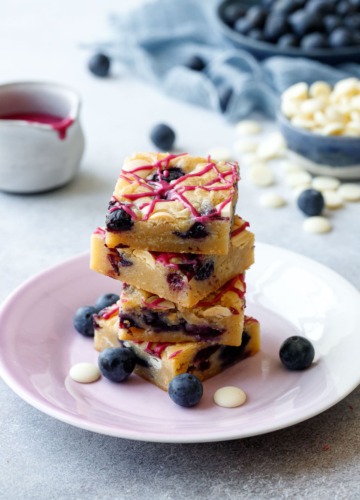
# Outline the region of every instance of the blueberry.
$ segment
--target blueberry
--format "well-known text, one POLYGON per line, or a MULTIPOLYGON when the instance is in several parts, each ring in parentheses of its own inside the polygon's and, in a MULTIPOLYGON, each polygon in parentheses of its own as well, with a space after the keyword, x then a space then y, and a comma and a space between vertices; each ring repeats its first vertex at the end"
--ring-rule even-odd
POLYGON ((317 32, 316 32, 305 35, 302 39, 300 45, 302 49, 308 50, 328 47, 328 42, 327 37, 325 34, 317 32))
POLYGON ((308 216, 315 216, 320 215, 324 207, 324 199, 322 193, 314 189, 307 189, 302 191, 298 198, 297 202, 298 206, 302 212, 308 216))
MULTIPOLYGON (((185 173, 181 168, 177 167, 173 167, 168 169, 161 172, 161 179, 166 181, 169 183, 174 180, 176 180, 181 177, 185 175, 185 173)), ((154 174, 151 180, 156 182, 159 180, 159 176, 157 172, 156 174, 154 174)))
POLYGON ((339 2, 336 7, 336 11, 339 15, 344 16, 346 16, 356 11, 356 6, 345 0, 343 0, 339 2))
POLYGON ((214 270, 214 263, 212 260, 208 260, 201 264, 201 265, 196 271, 194 278, 197 281, 203 281, 207 279, 213 274, 214 270))
POLYGON ((334 48, 338 48, 347 47, 352 45, 354 40, 351 32, 348 28, 339 27, 334 30, 329 36, 329 45, 334 48))
POLYGON ((232 27, 238 19, 245 15, 246 11, 246 9, 242 6, 236 3, 227 6, 224 10, 223 14, 223 18, 226 23, 227 24, 232 27))
POLYGON ((264 29, 264 36, 267 41, 274 43, 283 35, 289 31, 289 26, 286 17, 280 14, 273 14, 269 15, 266 21, 264 29))
POLYGON ((229 102, 233 94, 233 90, 231 87, 223 85, 224 86, 220 86, 218 90, 220 107, 222 111, 226 111, 229 102))
POLYGON ((133 225, 133 222, 130 216, 124 209, 120 208, 109 212, 106 216, 106 228, 110 231, 126 231, 130 230, 133 225))
POLYGON ((83 306, 78 309, 75 314, 73 320, 73 324, 75 329, 81 334, 87 337, 94 337, 94 330, 93 315, 99 311, 95 307, 91 306, 83 306))
POLYGON ((360 13, 355 13, 347 17, 343 20, 343 24, 351 30, 360 30, 360 13))
POLYGON ((183 232, 175 231, 174 234, 179 237, 185 239, 201 239, 205 237, 209 234, 204 225, 203 224, 199 222, 195 222, 187 231, 183 232))
POLYGON ((172 379, 169 385, 169 395, 173 402, 180 406, 185 407, 191 407, 199 403, 202 397, 203 393, 203 386, 200 380, 196 376, 186 373, 177 376, 172 379))
POLYGON ((200 56, 194 55, 195 56, 191 56, 185 63, 185 65, 186 67, 195 71, 202 71, 205 67, 205 62, 200 56))
POLYGON ((245 18, 248 22, 251 28, 251 29, 258 28, 262 28, 265 22, 267 15, 267 14, 266 10, 262 7, 258 5, 254 5, 248 9, 245 18))
POLYGON ((327 14, 334 12, 334 4, 333 4, 327 0, 311 0, 306 4, 305 9, 308 13, 315 16, 327 14))
POLYGON ((359 46, 360 44, 360 30, 356 31, 355 30, 352 34, 352 40, 354 45, 359 46))
POLYGON ((124 328, 127 329, 132 327, 139 328, 139 326, 132 315, 127 314, 123 313, 120 313, 119 318, 119 322, 120 328, 124 328))
POLYGON ((102 295, 96 300, 95 307, 98 311, 114 304, 120 299, 119 295, 112 293, 108 293, 103 295, 102 295))
POLYGON ((280 47, 285 48, 292 47, 296 47, 300 44, 299 43, 297 36, 291 33, 287 33, 279 38, 277 44, 280 47))
POLYGON ((133 262, 127 259, 123 253, 119 252, 118 255, 118 265, 122 267, 128 267, 133 266, 133 262))
POLYGON ((360 0, 349 0, 349 2, 352 6, 356 7, 357 11, 360 12, 360 0))
POLYGON ((122 347, 117 348, 107 348, 100 353, 98 360, 99 369, 103 376, 113 382, 122 382, 126 380, 134 370, 136 363, 136 359, 135 355, 131 349, 122 347))
POLYGON ((343 20, 338 16, 333 14, 329 14, 323 17, 323 24, 327 33, 330 33, 335 29, 342 26, 343 24, 343 20))
POLYGON ((107 55, 100 53, 96 54, 94 54, 90 59, 88 63, 88 69, 95 75, 99 77, 104 77, 108 76, 110 70, 111 62, 110 58, 107 55))
POLYGON ((262 30, 257 28, 256 28, 249 30, 248 37, 249 37, 255 40, 262 41, 264 40, 264 35, 262 30))
POLYGON ((239 33, 243 35, 247 35, 248 33, 253 27, 248 19, 244 18, 239 18, 234 25, 234 30, 239 33))
POLYGON ((152 142, 161 150, 172 150, 175 140, 175 132, 171 127, 166 124, 159 124, 154 126, 150 133, 150 137, 152 142))
POLYGON ((169 286, 169 288, 173 291, 179 292, 180 291, 184 288, 184 283, 183 278, 180 274, 176 273, 171 273, 167 275, 167 282, 169 286))
POLYGON ((279 355, 280 359, 282 363, 287 369, 292 370, 303 370, 308 368, 312 363, 314 359, 315 353, 314 348, 311 342, 307 339, 303 337, 299 336, 293 336, 286 339, 282 344, 280 348, 279 355))
POLYGON ((297 9, 298 7, 296 1, 292 0, 277 0, 274 4, 272 8, 272 11, 280 14, 287 15, 291 13, 297 9))
POLYGON ((295 34, 301 37, 310 32, 315 31, 321 26, 321 16, 314 16, 303 9, 300 9, 295 12, 289 17, 289 21, 293 31, 295 34))

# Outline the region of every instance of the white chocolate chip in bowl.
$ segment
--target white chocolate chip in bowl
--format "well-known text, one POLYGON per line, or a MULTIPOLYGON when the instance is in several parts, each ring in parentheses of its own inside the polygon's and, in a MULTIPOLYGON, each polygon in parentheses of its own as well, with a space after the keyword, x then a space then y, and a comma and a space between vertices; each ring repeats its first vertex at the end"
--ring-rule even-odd
POLYGON ((292 100, 305 99, 308 97, 308 85, 304 82, 299 82, 289 87, 284 91, 282 95, 282 99, 286 100, 288 99, 292 100))
POLYGON ((327 82, 321 81, 317 81, 310 85, 309 90, 309 95, 312 97, 318 97, 320 96, 329 97, 331 93, 331 87, 327 82))
POLYGON ((354 202, 360 201, 360 186, 359 184, 349 183, 344 183, 338 188, 337 192, 341 198, 345 201, 354 202))
POLYGON ((226 408, 233 408, 238 407, 242 405, 246 402, 247 397, 245 392, 240 388, 232 386, 227 386, 220 388, 215 392, 213 398, 216 405, 226 408))
POLYGON ((260 204, 265 207, 268 208, 278 208, 282 207, 286 204, 286 200, 280 195, 276 193, 272 192, 270 193, 265 193, 261 195, 260 200, 260 204))
POLYGON ((252 183, 260 187, 266 187, 274 184, 275 179, 272 171, 267 165, 263 164, 256 164, 251 166, 249 172, 249 177, 252 183))

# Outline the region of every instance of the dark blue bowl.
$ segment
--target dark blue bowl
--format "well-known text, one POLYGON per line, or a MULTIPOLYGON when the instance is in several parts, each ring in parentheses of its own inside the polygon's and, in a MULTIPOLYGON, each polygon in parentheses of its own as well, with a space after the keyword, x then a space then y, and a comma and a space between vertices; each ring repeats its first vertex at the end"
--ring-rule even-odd
POLYGON ((285 139, 289 150, 313 162, 321 168, 321 165, 335 167, 337 171, 344 167, 353 167, 359 170, 360 160, 360 138, 341 136, 323 136, 292 125, 291 123, 283 114, 279 113, 277 119, 280 130, 285 139))
POLYGON ((224 12, 227 6, 236 3, 247 8, 260 3, 260 1, 248 0, 225 0, 220 2, 217 9, 216 16, 219 28, 224 37, 236 47, 248 51, 255 57, 260 60, 275 56, 301 57, 316 60, 330 65, 334 65, 349 62, 360 62, 360 46, 355 46, 338 49, 329 48, 325 49, 314 49, 310 51, 299 48, 281 48, 276 45, 262 41, 258 41, 246 36, 240 34, 225 23, 224 16, 224 12))

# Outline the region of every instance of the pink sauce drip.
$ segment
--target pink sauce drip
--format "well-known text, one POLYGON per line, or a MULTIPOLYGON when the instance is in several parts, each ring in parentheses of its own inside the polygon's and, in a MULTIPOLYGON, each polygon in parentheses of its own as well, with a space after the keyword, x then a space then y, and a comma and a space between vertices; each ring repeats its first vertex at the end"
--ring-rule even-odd
POLYGON ((156 343, 152 342, 148 342, 146 346, 145 351, 146 352, 159 358, 160 358, 162 353, 167 347, 171 345, 171 343, 160 342, 156 343))
POLYGON ((219 293, 214 296, 212 300, 208 301, 201 301, 197 304, 201 307, 210 307, 216 304, 221 300, 222 296, 228 292, 233 292, 237 294, 240 299, 243 299, 246 291, 246 285, 244 281, 244 275, 242 274, 233 279, 228 282, 220 289, 219 293), (237 288, 234 284, 240 279, 245 287, 243 291, 237 288))
MULTIPOLYGON (((189 209, 192 215, 196 221, 204 223, 214 219, 219 219, 228 220, 228 217, 221 217, 221 211, 227 204, 231 202, 234 192, 234 185, 239 179, 235 165, 229 163, 231 169, 225 172, 220 172, 215 164, 208 158, 208 163, 200 172, 186 174, 172 182, 169 183, 161 178, 161 173, 165 177, 169 177, 168 169, 170 161, 174 159, 185 155, 186 153, 178 155, 169 155, 152 165, 147 165, 136 167, 131 170, 125 171, 119 176, 128 182, 136 181, 142 186, 146 188, 145 192, 124 194, 123 197, 127 199, 131 202, 142 198, 151 197, 152 199, 150 203, 143 203, 140 208, 150 207, 142 220, 146 221, 154 211, 156 204, 162 202, 177 200, 181 202, 184 207, 189 209), (187 191, 191 191, 197 189, 201 189, 209 192, 213 191, 230 190, 230 196, 208 215, 201 215, 183 194, 187 191), (181 184, 184 180, 194 177, 200 177, 211 170, 215 170, 217 176, 202 186, 189 186, 181 184), (151 184, 135 173, 142 170, 152 170, 157 168, 158 181, 151 181, 151 184), (225 183, 219 187, 212 185, 219 182, 225 183), (230 180, 226 179, 230 176, 230 180)), ((117 204, 110 208, 110 212, 117 210, 121 208, 129 214, 133 220, 138 218, 133 211, 134 203, 123 204, 113 197, 117 204)))
POLYGON ((168 267, 172 267, 178 269, 180 264, 192 265, 196 265, 199 261, 191 254, 168 253, 161 253, 157 254, 153 251, 153 256, 155 257, 155 261, 160 263, 160 264, 168 267), (177 263, 170 262, 172 258, 181 259, 181 262, 177 263))
POLYGON ((104 240, 106 232, 105 231, 103 228, 98 227, 94 232, 93 234, 98 235, 100 235, 104 240))
POLYGON ((248 222, 244 221, 243 220, 243 224, 240 227, 235 230, 231 232, 231 238, 234 237, 242 232, 248 227, 251 225, 248 222))
POLYGON ((100 316, 105 320, 106 320, 118 314, 119 312, 119 307, 116 305, 108 311, 102 315, 100 316))
POLYGON ((168 359, 170 359, 174 358, 184 350, 178 350, 172 353, 172 354, 168 356, 168 359))
POLYGON ((48 125, 57 132, 60 139, 64 140, 66 136, 67 129, 73 124, 74 120, 70 117, 64 118, 56 115, 40 113, 13 113, 0 116, 0 120, 12 120, 25 121, 29 123, 34 123, 48 125))
POLYGON ((161 303, 165 301, 165 299, 158 297, 160 298, 158 298, 151 302, 148 302, 144 301, 144 305, 148 307, 156 307, 161 304, 161 303))

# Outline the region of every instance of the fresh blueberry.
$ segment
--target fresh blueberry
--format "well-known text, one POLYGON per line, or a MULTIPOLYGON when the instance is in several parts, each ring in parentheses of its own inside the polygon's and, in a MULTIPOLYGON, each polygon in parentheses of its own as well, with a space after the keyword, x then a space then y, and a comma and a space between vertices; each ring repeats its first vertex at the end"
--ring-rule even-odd
POLYGON ((264 32, 264 36, 266 40, 272 43, 276 43, 279 38, 283 35, 289 31, 289 26, 286 17, 280 14, 273 13, 269 15, 265 23, 264 32))
POLYGON ((344 18, 343 22, 345 26, 349 28, 351 30, 360 30, 360 13, 355 13, 350 16, 344 18))
POLYGON ((306 4, 305 9, 308 13, 315 16, 327 14, 334 12, 334 4, 328 0, 311 0, 306 4))
POLYGON ((126 231, 130 230, 133 225, 133 222, 130 215, 122 208, 109 212, 106 216, 106 228, 110 231, 126 231))
POLYGON ((321 23, 321 17, 315 16, 312 15, 305 10, 301 9, 295 12, 289 17, 289 21, 293 31, 295 34, 301 37, 310 32, 315 31, 320 27, 321 23))
POLYGON ((356 7, 357 11, 360 12, 360 0, 349 0, 349 2, 352 6, 356 7))
POLYGON ((328 47, 328 43, 327 36, 324 34, 319 32, 315 32, 306 35, 303 37, 300 44, 301 48, 306 49, 304 50, 309 50, 328 47))
POLYGON ((97 299, 95 304, 95 308, 99 311, 103 309, 116 303, 119 299, 119 295, 112 293, 108 293, 103 295, 102 295, 97 299))
POLYGON ((358 46, 360 45, 360 30, 356 31, 355 30, 352 34, 352 37, 353 45, 358 46))
POLYGON ((173 291, 179 292, 180 291, 184 288, 184 283, 183 278, 180 274, 176 273, 171 273, 167 275, 167 282, 169 286, 169 288, 173 291))
POLYGON ((176 138, 174 130, 166 124, 159 124, 154 126, 150 134, 151 141, 161 150, 167 151, 172 149, 176 138))
POLYGON ((272 11, 280 14, 287 15, 291 13, 300 7, 297 4, 294 0, 277 0, 274 4, 272 8, 272 11))
POLYGON ((327 33, 331 33, 333 31, 337 28, 342 26, 343 24, 343 20, 338 16, 334 14, 329 14, 324 16, 323 20, 323 24, 327 33))
POLYGON ((288 33, 280 37, 277 43, 278 46, 284 48, 294 47, 298 47, 299 43, 297 36, 291 33, 288 33))
POLYGON ((99 77, 104 77, 108 76, 110 70, 111 62, 110 58, 107 55, 100 53, 96 54, 94 54, 90 59, 88 63, 88 67, 91 72, 95 75, 99 77))
POLYGON ((100 353, 98 360, 99 369, 103 376, 113 382, 122 382, 126 380, 134 370, 136 363, 136 359, 135 355, 131 349, 122 347, 117 348, 107 348, 100 353))
POLYGON ((201 239, 205 237, 209 234, 205 227, 202 223, 198 222, 195 222, 187 231, 183 232, 175 231, 174 233, 175 235, 184 239, 201 239))
POLYGON ((249 37, 255 40, 262 41, 265 39, 264 36, 263 31, 260 29, 256 28, 249 30, 248 37, 249 37))
POLYGON ((356 12, 356 7, 346 0, 341 0, 336 6, 336 11, 339 15, 344 16, 346 16, 354 12, 356 12))
POLYGON ((185 63, 185 65, 186 67, 195 71, 202 71, 205 67, 205 62, 200 56, 194 55, 193 54, 185 63))
POLYGON ((169 385, 169 395, 173 402, 180 406, 185 407, 190 407, 194 406, 199 403, 202 397, 203 393, 203 386, 200 380, 196 376, 186 373, 177 376, 172 379, 169 385))
POLYGON ((122 267, 128 267, 133 266, 133 262, 127 259, 123 253, 119 252, 118 255, 118 265, 122 267))
POLYGON ((354 41, 351 31, 347 28, 339 27, 334 30, 329 36, 329 45, 334 48, 338 48, 347 47, 353 45, 353 41, 354 41))
POLYGON ((73 323, 74 327, 78 332, 84 336, 89 337, 94 337, 94 330, 93 315, 99 311, 95 307, 91 306, 83 306, 78 309, 75 314, 73 319, 73 323))
POLYGON ((314 348, 311 342, 307 339, 303 337, 299 336, 293 336, 286 339, 282 344, 280 348, 279 355, 280 359, 282 363, 287 369, 292 370, 303 370, 309 368, 312 363, 314 359, 315 353, 314 348))
POLYGON ((218 90, 220 107, 222 111, 226 111, 229 102, 233 94, 233 90, 230 86, 221 85, 218 90))
POLYGON ((226 23, 227 24, 232 27, 236 22, 238 19, 245 15, 247 9, 243 7, 243 6, 236 3, 227 6, 224 10, 223 14, 223 18, 226 23))
MULTIPOLYGON (((174 180, 176 180, 181 177, 185 175, 185 173, 181 168, 177 167, 173 167, 162 171, 161 174, 161 179, 166 181, 169 183, 174 180)), ((156 174, 154 174, 151 180, 156 182, 159 181, 159 176, 157 172, 156 174)))
POLYGON ((249 23, 251 27, 251 29, 258 28, 262 28, 265 22, 267 15, 267 14, 266 10, 262 7, 258 5, 254 5, 248 9, 245 18, 249 23))
POLYGON ((213 274, 214 270, 214 263, 212 260, 208 260, 201 264, 201 265, 197 270, 194 279, 197 281, 203 281, 207 279, 213 274))
POLYGON ((249 34, 248 33, 253 27, 250 22, 249 20, 244 17, 242 17, 235 22, 234 26, 234 30, 240 34, 245 35, 249 34))
POLYGON ((315 216, 320 215, 324 207, 324 199, 322 193, 314 189, 307 189, 302 191, 298 198, 297 202, 298 206, 302 212, 308 216, 315 216))

